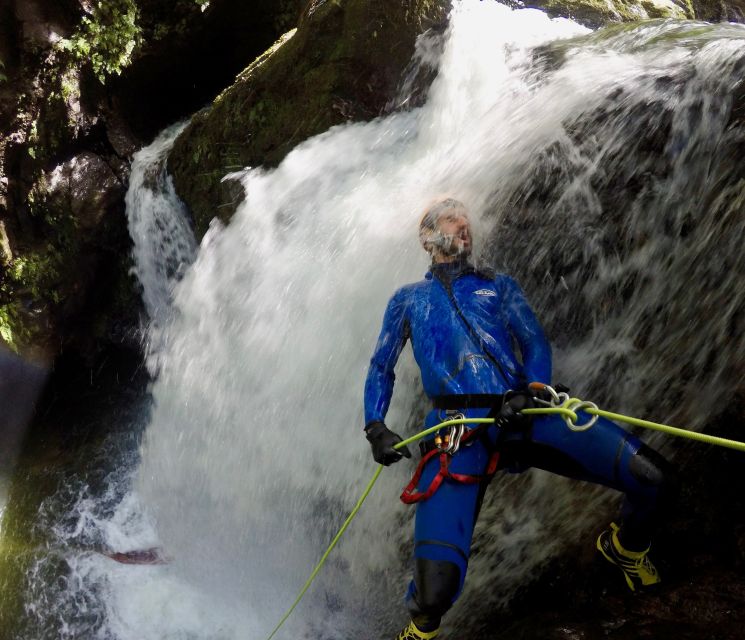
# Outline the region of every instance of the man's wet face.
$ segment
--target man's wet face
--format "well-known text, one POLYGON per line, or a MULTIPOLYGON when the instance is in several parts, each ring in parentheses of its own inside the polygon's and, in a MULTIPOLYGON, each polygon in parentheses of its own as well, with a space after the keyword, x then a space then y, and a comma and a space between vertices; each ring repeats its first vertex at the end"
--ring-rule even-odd
POLYGON ((439 232, 440 240, 436 245, 434 256, 436 261, 447 261, 459 257, 467 257, 471 254, 472 244, 470 222, 464 210, 454 210, 441 216, 437 222, 437 232, 439 232))

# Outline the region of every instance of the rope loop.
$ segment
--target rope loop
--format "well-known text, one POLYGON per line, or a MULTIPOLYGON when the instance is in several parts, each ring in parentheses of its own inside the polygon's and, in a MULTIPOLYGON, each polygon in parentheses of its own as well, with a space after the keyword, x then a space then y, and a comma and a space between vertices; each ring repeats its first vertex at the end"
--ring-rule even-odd
POLYGON ((578 398, 568 398, 562 405, 563 408, 571 410, 575 415, 574 419, 568 415, 564 414, 563 418, 568 428, 575 432, 582 432, 588 430, 595 425, 599 417, 597 414, 592 415, 588 421, 581 424, 577 424, 578 419, 577 412, 588 409, 598 411, 598 406, 590 401, 584 401, 578 398))

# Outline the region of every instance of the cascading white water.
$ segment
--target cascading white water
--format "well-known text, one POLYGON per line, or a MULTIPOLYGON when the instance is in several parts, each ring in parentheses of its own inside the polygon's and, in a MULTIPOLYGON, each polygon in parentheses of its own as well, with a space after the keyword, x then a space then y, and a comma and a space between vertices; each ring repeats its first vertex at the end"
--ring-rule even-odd
POLYGON ((134 154, 126 203, 129 233, 133 240, 134 273, 142 288, 142 296, 150 321, 147 349, 150 373, 157 373, 157 357, 161 344, 161 330, 168 321, 174 287, 193 260, 197 249, 196 242, 183 204, 177 196, 171 179, 166 172, 165 163, 172 145, 187 124, 183 123, 168 128, 150 145, 134 154))
MULTIPOLYGON (((104 631, 118 638, 264 638, 287 607, 374 469, 362 432, 362 385, 387 298, 398 285, 420 279, 428 266, 415 234, 419 212, 436 194, 451 193, 471 206, 483 256, 491 253, 483 241, 506 217, 507 207, 494 206, 532 182, 538 155, 557 145, 580 170, 564 180, 558 167, 559 204, 547 213, 546 227, 567 203, 583 213, 554 235, 577 236, 587 261, 599 251, 594 231, 608 214, 593 191, 593 172, 600 161, 568 134, 568 124, 603 111, 619 86, 625 94, 597 146, 609 154, 634 144, 622 121, 651 101, 664 99, 674 115, 669 148, 688 166, 725 131, 728 104, 701 123, 684 118, 704 79, 723 93, 732 92, 731 66, 745 51, 745 30, 709 32, 705 41, 676 37, 676 22, 659 22, 626 31, 607 41, 566 20, 550 20, 542 13, 473 0, 457 5, 448 30, 437 76, 424 107, 369 122, 338 127, 297 147, 275 171, 249 170, 239 176, 248 194, 229 226, 212 225, 195 260, 171 295, 173 269, 146 266, 164 263, 162 245, 176 227, 177 262, 188 262, 191 249, 182 239, 182 222, 158 224, 168 212, 181 215, 181 205, 143 192, 145 181, 134 179, 127 203, 162 202, 168 206, 136 207, 149 231, 136 236, 138 273, 157 324, 157 377, 152 390, 154 403, 134 492, 117 514, 121 540, 152 540, 150 521, 135 516, 147 510, 170 563, 161 567, 121 567, 94 556, 78 572, 80 590, 98 589, 106 614, 104 631), (548 68, 536 46, 575 36, 561 47, 563 63, 548 68), (689 92, 667 92, 659 78, 687 74, 689 92)), ((283 633, 285 637, 384 637, 406 618, 400 599, 407 583, 411 512, 396 501, 411 467, 401 463, 387 470, 357 520, 283 633)), ((548 559, 595 524, 615 497, 603 489, 588 489, 540 472, 495 480, 479 524, 465 593, 447 621, 467 629, 466 617, 500 605, 548 559)), ((609 348, 630 348, 607 335, 626 326, 597 327, 578 343, 566 342, 556 357, 557 379, 576 379, 581 369, 585 387, 602 389, 602 362, 609 348)), ((407 348, 398 367, 396 391, 387 422, 396 431, 416 430, 422 416, 418 373, 407 348)), ((671 195, 687 187, 685 166, 678 167, 660 189, 671 195)), ((548 254, 539 240, 524 256, 530 270, 539 270, 548 254)), ((538 315, 551 324, 560 313, 539 295, 538 315)), ((599 283, 614 276, 611 260, 596 274, 599 283)), ((655 213, 635 206, 634 225, 655 213)), ((157 142, 151 153, 161 159, 166 143, 157 142)), ((617 269, 629 268, 643 258, 636 254, 617 269)), ((629 391, 635 385, 614 372, 629 391)))

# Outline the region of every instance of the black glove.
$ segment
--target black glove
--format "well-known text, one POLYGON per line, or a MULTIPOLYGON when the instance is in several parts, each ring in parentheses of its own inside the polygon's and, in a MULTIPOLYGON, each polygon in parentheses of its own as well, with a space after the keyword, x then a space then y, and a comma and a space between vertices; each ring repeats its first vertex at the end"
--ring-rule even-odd
POLYGON ((535 406, 533 393, 529 391, 508 391, 504 396, 498 419, 501 425, 520 428, 528 426, 531 418, 521 413, 522 409, 531 408, 535 406))
POLYGON ((365 429, 366 436, 371 445, 373 457, 375 461, 383 465, 387 466, 400 460, 402 456, 411 458, 411 454, 406 446, 396 449, 393 448, 395 444, 402 441, 402 438, 388 429, 384 423, 379 421, 370 423, 365 429))

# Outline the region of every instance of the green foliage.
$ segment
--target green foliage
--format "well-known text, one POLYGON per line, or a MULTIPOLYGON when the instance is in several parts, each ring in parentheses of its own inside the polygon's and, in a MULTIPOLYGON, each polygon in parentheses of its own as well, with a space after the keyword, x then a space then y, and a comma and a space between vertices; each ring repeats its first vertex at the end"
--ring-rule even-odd
POLYGON ((61 39, 58 46, 71 53, 78 60, 89 59, 97 76, 103 84, 108 76, 121 73, 122 69, 130 63, 133 50, 141 40, 141 28, 137 25, 138 10, 134 0, 98 0, 90 15, 84 17, 76 33, 69 39, 61 39))
POLYGON ((66 103, 74 99, 78 99, 80 94, 78 79, 70 70, 61 77, 60 89, 62 98, 66 103))
POLYGON ((61 256, 52 245, 48 245, 47 251, 28 254, 14 259, 9 270, 11 279, 19 289, 24 290, 37 300, 45 296, 55 303, 59 302, 59 296, 55 286, 60 278, 61 256))
POLYGON ((210 3, 210 0, 195 0, 196 4, 200 7, 202 11, 205 11, 208 7, 210 3))
MULTIPOLYGON (((0 71, 0 82, 7 82, 7 75, 0 71)), ((5 67, 4 63, 0 58, 0 70, 4 69, 5 67)))
POLYGON ((7 304, 0 306, 0 338, 9 346, 14 349, 16 348, 14 327, 15 323, 15 319, 12 306, 7 304))
POLYGON ((54 247, 48 244, 45 249, 14 258, 8 266, 0 282, 0 339, 16 351, 21 344, 32 344, 41 328, 24 308, 24 304, 30 303, 37 307, 61 304, 62 298, 58 289, 63 269, 63 255, 54 247))

